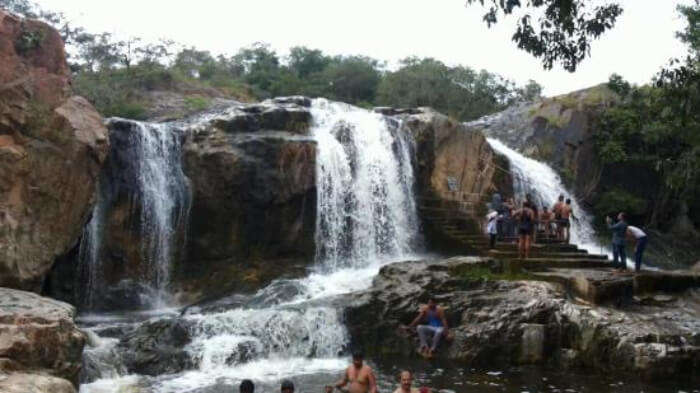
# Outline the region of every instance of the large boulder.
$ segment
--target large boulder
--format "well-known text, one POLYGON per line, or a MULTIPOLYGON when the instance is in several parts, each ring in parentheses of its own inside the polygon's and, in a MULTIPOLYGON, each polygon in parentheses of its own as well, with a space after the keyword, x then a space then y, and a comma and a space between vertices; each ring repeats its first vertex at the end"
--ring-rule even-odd
POLYGON ((178 271, 183 290, 195 298, 229 292, 233 289, 242 290, 256 289, 273 279, 286 275, 298 275, 313 259, 315 248, 316 191, 315 187, 316 143, 308 134, 311 117, 308 98, 298 97, 269 101, 258 104, 239 106, 198 124, 187 131, 183 149, 183 170, 191 181, 192 199, 186 260, 178 271))
POLYGON ((21 19, 0 10, 0 285, 34 291, 40 291, 43 279, 57 257, 67 252, 76 242, 89 215, 99 170, 108 149, 107 132, 99 115, 86 100, 70 95, 69 74, 62 42, 59 33, 44 23, 21 19))
POLYGON ((347 326, 354 345, 363 348, 368 354, 412 356, 418 345, 415 334, 402 328, 414 319, 420 306, 430 294, 447 309, 446 316, 455 338, 452 342, 443 344, 436 356, 469 365, 504 367, 520 364, 542 364, 562 368, 581 368, 603 371, 635 372, 646 378, 693 377, 700 363, 700 305, 697 290, 690 290, 674 296, 663 296, 663 305, 641 302, 622 309, 613 307, 593 307, 573 302, 562 286, 506 272, 499 262, 474 257, 425 262, 407 262, 383 266, 368 292, 353 295, 354 303, 346 311, 347 326))
POLYGON ((191 323, 185 319, 175 318, 164 319, 145 322, 141 325, 121 338, 116 349, 120 353, 124 365, 129 373, 155 376, 163 374, 170 374, 193 368, 194 363, 185 346, 191 342, 190 329, 191 323))
POLYGON ((8 375, 0 375, 0 392, 7 393, 76 393, 75 387, 67 380, 55 377, 42 375, 17 373, 8 375))
MULTIPOLYGON (((82 352, 87 337, 74 325, 75 308, 65 303, 42 297, 32 293, 4 288, 0 288, 0 372, 13 372, 50 375, 69 381, 77 385, 81 363, 82 352)), ((42 383, 62 385, 53 379, 47 379, 42 383)), ((23 377, 14 377, 14 379, 26 379, 23 377)), ((8 381, 0 382, 0 386, 8 381)), ((63 391, 57 387, 55 391, 63 391)))

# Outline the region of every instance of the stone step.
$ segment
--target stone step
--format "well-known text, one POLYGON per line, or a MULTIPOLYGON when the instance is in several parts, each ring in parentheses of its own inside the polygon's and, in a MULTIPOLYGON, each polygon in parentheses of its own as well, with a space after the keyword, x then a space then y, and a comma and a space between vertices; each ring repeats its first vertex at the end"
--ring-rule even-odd
MULTIPOLYGON (((530 247, 532 252, 544 251, 569 252, 586 253, 587 251, 579 249, 576 245, 558 245, 548 244, 546 245, 534 244, 530 247)), ((517 250, 519 245, 512 243, 499 243, 497 242, 495 246, 497 250, 517 250)))
MULTIPOLYGON (((605 261, 609 258, 605 255, 589 254, 586 252, 558 252, 534 250, 529 254, 534 258, 550 258, 573 259, 580 259, 601 260, 605 261)), ((495 258, 517 258, 518 254, 515 250, 504 251, 502 250, 489 250, 488 255, 495 258)))
POLYGON ((547 258, 529 258, 522 260, 512 259, 504 261, 517 264, 530 271, 538 271, 557 268, 572 269, 593 269, 608 268, 612 269, 612 263, 601 259, 581 259, 547 258))

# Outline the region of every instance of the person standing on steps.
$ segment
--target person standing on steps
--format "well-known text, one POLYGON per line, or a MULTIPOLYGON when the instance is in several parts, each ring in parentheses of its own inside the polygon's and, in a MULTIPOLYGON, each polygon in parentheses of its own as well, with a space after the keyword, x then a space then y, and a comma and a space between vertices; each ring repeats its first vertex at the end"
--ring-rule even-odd
POLYGON ((628 226, 626 220, 626 216, 624 212, 620 212, 618 215, 618 222, 614 224, 612 218, 609 216, 606 217, 606 223, 608 227, 612 232, 613 265, 619 271, 626 271, 626 262, 625 239, 628 226), (619 257, 619 263, 617 262, 619 257))
POLYGON ((642 263, 642 257, 647 244, 648 239, 646 233, 639 228, 631 225, 628 225, 626 233, 627 237, 631 238, 635 240, 635 253, 634 257, 635 263, 635 272, 640 272, 642 263))
MULTIPOLYGON (((498 215, 502 214, 503 207, 503 202, 501 194, 499 192, 495 192, 492 196, 491 209, 495 211, 498 215)), ((500 241, 503 239, 504 233, 503 222, 496 220, 497 235, 500 241)))
POLYGON ((535 224, 534 213, 527 201, 523 203, 522 208, 518 210, 514 213, 514 217, 517 219, 518 225, 518 259, 525 259, 529 258, 529 253, 531 245, 531 237, 535 224))
POLYGON ((549 211, 547 207, 543 205, 543 210, 540 216, 540 223, 546 237, 551 239, 552 233, 552 227, 553 213, 549 211))
POLYGON ((563 240, 568 244, 570 241, 570 236, 571 218, 574 218, 573 211, 571 204, 571 199, 566 199, 566 202, 561 209, 561 216, 562 230, 563 240), (565 230, 565 235, 563 234, 565 230))
POLYGON ((442 337, 448 335, 448 326, 443 308, 437 305, 434 298, 430 297, 427 305, 421 308, 417 317, 413 320, 409 326, 411 328, 417 326, 417 331, 420 342, 419 352, 426 357, 432 357, 438 346, 442 337), (430 340, 430 345, 428 344, 430 340))
POLYGON ((495 249, 495 245, 498 232, 497 231, 497 223, 500 217, 497 212, 492 212, 487 215, 488 224, 487 222, 487 233, 489 236, 489 249, 491 250, 495 249))
POLYGON ((350 385, 348 391, 350 393, 377 393, 377 389, 376 378, 372 369, 368 365, 364 364, 364 357, 362 352, 358 351, 354 351, 352 355, 352 363, 346 370, 342 379, 334 385, 339 390, 349 383, 350 385))
POLYGON ((557 233, 557 240, 564 240, 563 234, 562 217, 562 210, 565 204, 564 201, 564 195, 560 194, 557 201, 554 205, 552 209, 554 213, 554 218, 556 223, 557 233))
POLYGON ((411 372, 407 370, 405 370, 400 373, 400 384, 398 388, 393 393, 419 393, 419 389, 412 387, 413 380, 413 376, 411 372))
POLYGON ((533 219, 532 232, 530 238, 530 243, 536 243, 537 237, 537 233, 539 217, 539 212, 531 194, 527 193, 526 196, 526 201, 533 214, 532 221, 533 219))

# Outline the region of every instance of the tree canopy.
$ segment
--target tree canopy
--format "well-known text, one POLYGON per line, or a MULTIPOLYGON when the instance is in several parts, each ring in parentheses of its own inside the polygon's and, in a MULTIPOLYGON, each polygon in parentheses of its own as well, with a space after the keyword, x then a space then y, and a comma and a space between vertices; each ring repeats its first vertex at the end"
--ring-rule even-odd
POLYGON ((483 18, 489 27, 498 22, 502 16, 509 16, 520 10, 525 12, 517 21, 516 30, 512 37, 518 48, 526 51, 541 60, 544 69, 551 69, 554 64, 558 64, 568 71, 574 72, 582 61, 590 54, 591 42, 613 27, 624 9, 616 2, 608 2, 595 6, 592 1, 579 0, 467 0, 467 6, 477 3, 488 8, 483 18))

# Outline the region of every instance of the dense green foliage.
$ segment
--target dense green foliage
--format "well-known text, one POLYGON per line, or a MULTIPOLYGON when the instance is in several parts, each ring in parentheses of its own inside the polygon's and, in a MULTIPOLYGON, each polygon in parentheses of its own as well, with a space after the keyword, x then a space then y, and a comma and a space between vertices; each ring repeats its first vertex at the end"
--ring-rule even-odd
POLYGON ((532 0, 525 2, 518 0, 467 0, 467 6, 477 2, 483 6, 490 4, 488 10, 482 19, 490 26, 497 23, 500 14, 509 15, 522 8, 530 9, 518 20, 516 31, 512 38, 519 48, 541 59, 545 69, 551 69, 556 62, 569 72, 574 72, 578 66, 590 52, 591 42, 613 27, 623 10, 617 2, 596 3, 584 0, 532 0), (529 11, 542 12, 537 22, 538 26, 533 24, 533 17, 529 11))
POLYGON ((156 90, 177 91, 196 95, 187 99, 186 105, 193 110, 204 107, 208 96, 217 95, 247 101, 287 95, 321 96, 366 107, 377 105, 406 107, 429 106, 463 120, 470 120, 502 109, 514 101, 533 100, 540 96, 542 87, 532 80, 523 88, 497 75, 461 66, 449 67, 435 59, 408 58, 402 61, 396 70, 387 70, 383 62, 364 56, 329 56, 318 50, 301 47, 291 48, 288 56, 282 57, 264 43, 257 43, 241 49, 232 56, 218 55, 195 48, 183 48, 170 41, 164 40, 157 43, 145 43, 138 39, 120 40, 108 33, 92 34, 80 28, 72 28, 62 15, 41 10, 27 0, 0 0, 0 6, 18 14, 46 20, 61 31, 71 54, 69 61, 74 74, 74 90, 89 99, 103 115, 139 118, 147 117, 148 92, 156 90))
MULTIPOLYGON (((648 218, 650 225, 661 224, 668 209, 677 210, 684 206, 691 206, 691 214, 698 216, 697 205, 700 189, 700 1, 693 6, 679 7, 680 12, 689 22, 687 28, 678 34, 679 38, 689 46, 689 53, 685 60, 674 60, 668 68, 659 73, 653 85, 634 87, 617 75, 612 76, 608 86, 622 97, 620 104, 610 108, 602 114, 596 136, 596 145, 598 153, 603 162, 609 165, 631 165, 655 172, 661 180, 660 189, 653 195, 649 196, 654 205, 649 207, 649 212, 654 212, 648 218)), ((621 190, 616 198, 629 200, 621 190)))

